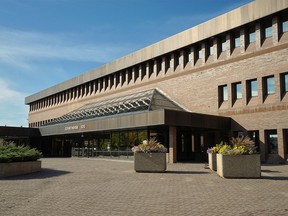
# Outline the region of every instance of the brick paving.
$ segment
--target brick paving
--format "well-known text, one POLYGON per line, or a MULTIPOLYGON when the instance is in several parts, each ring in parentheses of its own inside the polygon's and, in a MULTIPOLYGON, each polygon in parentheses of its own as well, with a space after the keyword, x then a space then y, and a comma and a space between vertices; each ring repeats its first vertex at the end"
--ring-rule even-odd
POLYGON ((132 161, 108 160, 103 159, 53 158, 49 159, 42 159, 42 172, 16 177, 4 178, 0 179, 0 216, 7 216, 55 216, 94 215, 120 216, 163 215, 168 216, 203 215, 262 215, 288 215, 288 165, 262 165, 262 179, 222 179, 214 172, 204 168, 204 164, 179 163, 175 164, 168 164, 167 173, 134 173, 132 161))

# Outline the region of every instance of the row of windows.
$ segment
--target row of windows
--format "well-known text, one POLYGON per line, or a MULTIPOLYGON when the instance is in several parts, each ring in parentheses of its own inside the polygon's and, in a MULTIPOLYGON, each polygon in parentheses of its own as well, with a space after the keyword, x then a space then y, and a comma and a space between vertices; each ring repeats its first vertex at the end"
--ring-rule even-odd
MULTIPOLYGON (((264 130, 264 143, 265 143, 267 147, 264 151, 266 150, 268 154, 278 154, 279 144, 277 129, 270 129, 268 130, 264 130)), ((257 150, 260 151, 260 147, 259 142, 260 144, 259 135, 259 131, 257 130, 255 131, 249 131, 247 132, 249 137, 252 139, 257 147, 257 150)), ((283 137, 284 139, 281 141, 285 143, 284 144, 285 152, 288 152, 288 129, 282 129, 283 137)), ((234 131, 233 133, 235 137, 238 136, 242 136, 246 134, 242 131, 234 131)))
MULTIPOLYGON (((70 101, 97 94, 124 86, 144 81, 158 77, 160 74, 165 75, 170 68, 174 72, 178 66, 185 68, 188 63, 193 66, 201 66, 213 59, 213 61, 219 59, 222 54, 224 55, 228 49, 233 50, 237 50, 241 45, 241 40, 244 47, 244 49, 256 42, 256 27, 260 26, 259 32, 261 36, 259 40, 263 40, 266 38, 272 37, 273 33, 272 23, 272 16, 268 19, 262 20, 225 33, 203 41, 199 42, 178 50, 125 69, 116 72, 72 88, 56 94, 37 101, 30 104, 30 111, 33 111, 68 102, 70 101)), ((280 14, 279 16, 273 18, 278 20, 276 28, 280 35, 288 31, 288 13, 284 13, 284 16, 280 14)))
MULTIPOLYGON (((271 95, 276 93, 275 82, 275 77, 276 76, 272 75, 271 76, 263 77, 262 80, 262 92, 264 97, 271 95)), ((246 96, 249 102, 249 100, 254 97, 257 97, 259 93, 258 90, 259 88, 258 81, 255 77, 255 79, 247 80, 246 83, 246 96)), ((232 101, 238 100, 243 98, 243 91, 242 82, 236 82, 231 84, 231 87, 232 101)), ((281 97, 283 97, 288 91, 288 72, 285 72, 280 74, 280 89, 281 97)), ((218 90, 219 94, 218 99, 219 97, 219 107, 221 106, 223 102, 228 101, 229 97, 228 85, 224 85, 220 85, 218 90)))

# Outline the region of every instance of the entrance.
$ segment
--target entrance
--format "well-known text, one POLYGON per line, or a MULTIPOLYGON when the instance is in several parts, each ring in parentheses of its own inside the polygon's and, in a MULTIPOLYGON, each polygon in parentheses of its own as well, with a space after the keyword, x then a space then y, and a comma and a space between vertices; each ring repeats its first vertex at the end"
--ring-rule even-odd
POLYGON ((208 147, 214 146, 216 142, 215 141, 215 132, 211 132, 203 131, 195 129, 187 128, 178 128, 177 131, 177 161, 180 162, 206 162, 208 161, 208 157, 206 152, 208 147))

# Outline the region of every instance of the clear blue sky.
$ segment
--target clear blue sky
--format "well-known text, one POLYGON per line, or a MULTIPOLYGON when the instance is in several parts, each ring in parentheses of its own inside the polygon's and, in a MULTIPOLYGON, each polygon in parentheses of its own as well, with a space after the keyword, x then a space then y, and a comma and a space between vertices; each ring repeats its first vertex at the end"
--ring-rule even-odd
POLYGON ((243 5, 253 0, 204 0, 200 1, 196 0, 0 0, 0 125, 27 126, 28 106, 24 105, 24 98, 39 91, 83 73, 118 58, 166 38, 243 5))

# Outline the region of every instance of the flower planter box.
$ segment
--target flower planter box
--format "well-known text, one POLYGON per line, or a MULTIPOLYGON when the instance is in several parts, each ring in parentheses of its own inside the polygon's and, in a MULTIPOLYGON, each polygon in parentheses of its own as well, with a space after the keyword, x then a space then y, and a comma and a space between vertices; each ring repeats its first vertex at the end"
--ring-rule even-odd
POLYGON ((135 153, 134 156, 134 168, 136 172, 164 172, 166 169, 167 168, 166 163, 166 153, 135 153))
POLYGON ((36 172, 41 170, 41 161, 30 161, 26 162, 20 162, 4 163, 0 163, 0 177, 7 177, 21 175, 36 172))
POLYGON ((227 155, 217 154, 217 174, 222 177, 225 178, 260 178, 261 176, 261 169, 260 156, 259 154, 245 155, 227 155))
POLYGON ((209 167, 211 170, 216 171, 217 169, 217 160, 216 153, 208 153, 208 157, 209 167))

